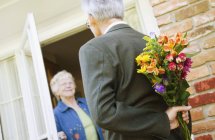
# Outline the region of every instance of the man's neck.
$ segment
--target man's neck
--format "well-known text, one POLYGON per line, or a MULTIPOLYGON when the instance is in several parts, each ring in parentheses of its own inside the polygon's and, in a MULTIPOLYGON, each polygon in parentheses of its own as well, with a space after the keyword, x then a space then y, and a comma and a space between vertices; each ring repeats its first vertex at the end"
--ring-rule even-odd
POLYGON ((102 34, 105 34, 109 26, 114 23, 122 21, 121 19, 120 19, 115 18, 111 19, 107 21, 101 23, 100 25, 100 29, 102 34))

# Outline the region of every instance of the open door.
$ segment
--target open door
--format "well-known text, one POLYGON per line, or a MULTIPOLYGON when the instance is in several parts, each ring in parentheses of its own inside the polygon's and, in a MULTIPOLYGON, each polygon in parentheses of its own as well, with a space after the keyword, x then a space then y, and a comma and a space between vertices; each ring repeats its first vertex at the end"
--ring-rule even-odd
POLYGON ((40 44, 38 39, 37 32, 34 19, 33 14, 28 14, 26 22, 24 29, 22 42, 20 46, 17 50, 15 55, 18 72, 21 87, 22 97, 23 95, 24 108, 26 116, 28 131, 30 140, 57 140, 57 133, 55 124, 53 111, 48 86, 47 79, 44 67, 44 64, 42 56, 40 44))
POLYGON ((1 114, 0 116, 0 140, 3 140, 2 128, 1 121, 1 114))

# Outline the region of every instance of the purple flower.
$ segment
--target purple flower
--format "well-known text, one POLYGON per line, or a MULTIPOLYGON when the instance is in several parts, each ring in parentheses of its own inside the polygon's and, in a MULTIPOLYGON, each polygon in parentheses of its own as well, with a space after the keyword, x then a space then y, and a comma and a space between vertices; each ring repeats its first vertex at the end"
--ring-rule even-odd
POLYGON ((156 35, 155 32, 151 32, 150 31, 149 36, 154 39, 156 35))
POLYGON ((154 88, 156 92, 161 93, 161 94, 165 92, 166 90, 164 85, 160 84, 156 83, 158 84, 155 84, 154 88))
POLYGON ((185 79, 187 75, 187 74, 190 70, 192 63, 192 62, 190 58, 187 58, 184 63, 184 68, 183 69, 182 76, 181 74, 182 79, 185 79))

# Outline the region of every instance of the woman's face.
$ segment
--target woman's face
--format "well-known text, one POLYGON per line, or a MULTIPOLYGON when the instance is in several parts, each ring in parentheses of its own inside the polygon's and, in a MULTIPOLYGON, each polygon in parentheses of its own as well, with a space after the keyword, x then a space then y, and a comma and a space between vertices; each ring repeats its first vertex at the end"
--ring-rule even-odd
POLYGON ((62 78, 59 82, 59 84, 58 95, 62 97, 67 97, 65 98, 70 97, 74 97, 75 93, 75 90, 76 86, 74 82, 71 78, 67 77, 66 78, 62 78))

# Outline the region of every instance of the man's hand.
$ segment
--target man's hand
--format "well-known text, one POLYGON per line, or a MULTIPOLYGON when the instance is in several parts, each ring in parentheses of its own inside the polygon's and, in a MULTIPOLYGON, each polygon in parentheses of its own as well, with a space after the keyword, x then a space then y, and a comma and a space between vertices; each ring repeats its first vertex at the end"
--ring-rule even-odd
POLYGON ((189 122, 189 120, 188 111, 193 107, 189 106, 179 106, 175 107, 171 107, 166 110, 166 113, 169 119, 170 123, 170 129, 174 129, 178 127, 179 125, 179 123, 177 119, 177 114, 178 112, 182 112, 182 114, 183 120, 187 122, 188 124, 189 122))
POLYGON ((57 133, 58 137, 59 140, 67 140, 67 138, 66 134, 62 131, 61 131, 57 133))

